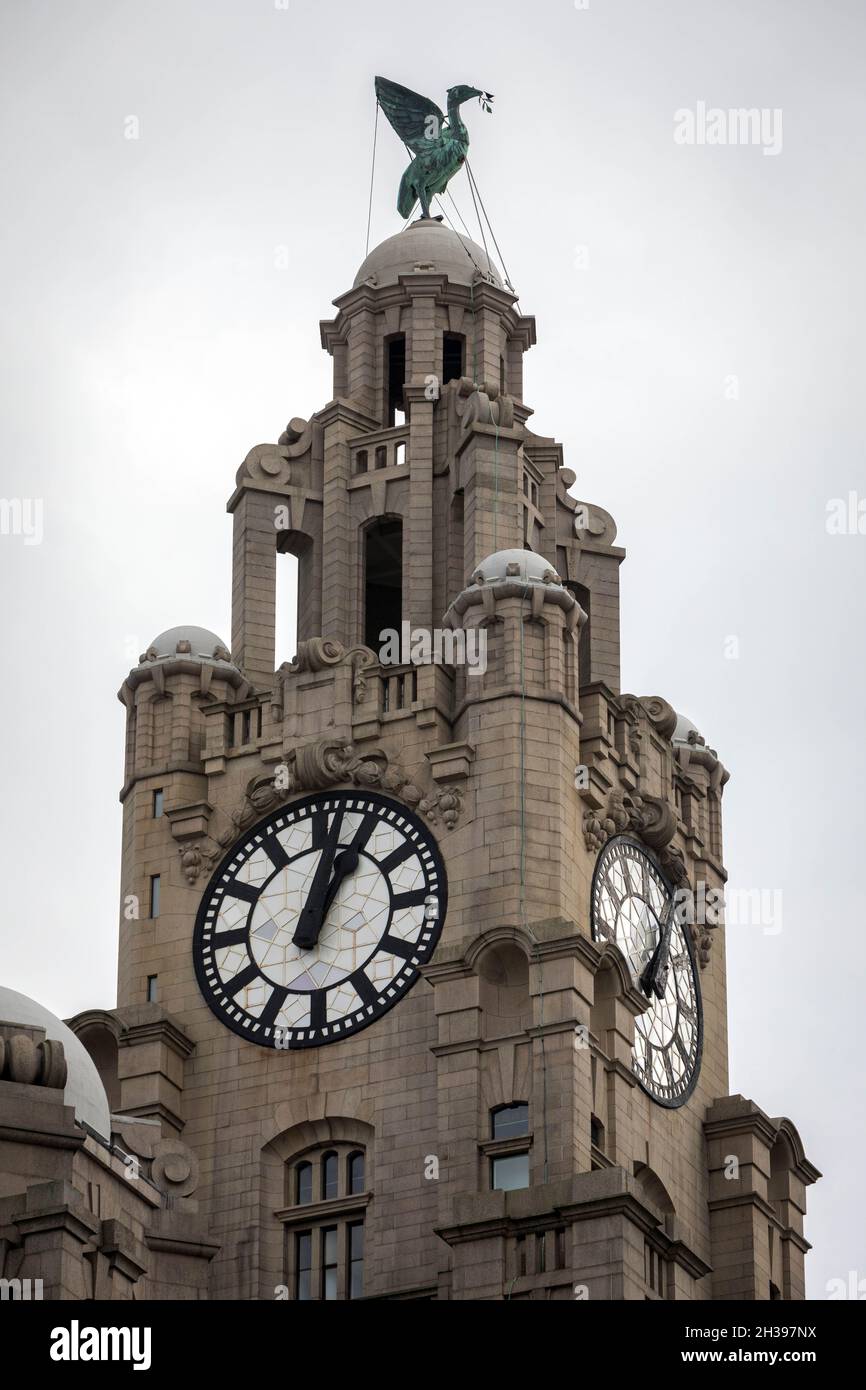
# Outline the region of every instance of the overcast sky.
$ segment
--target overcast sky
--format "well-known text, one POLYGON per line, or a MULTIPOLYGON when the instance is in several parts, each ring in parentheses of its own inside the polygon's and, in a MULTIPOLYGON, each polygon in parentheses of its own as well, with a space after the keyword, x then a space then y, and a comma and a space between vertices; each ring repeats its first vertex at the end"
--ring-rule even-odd
MULTIPOLYGON (((827 533, 827 502, 866 492, 863 434, 864 14, 861 0, 589 0, 514 0, 449 7, 398 1, 265 0, 16 0, 1 11, 3 370, 0 379, 1 497, 43 500, 43 543, 0 534, 3 612, 2 980, 65 1015, 115 1001, 123 713, 115 692, 139 652, 167 626, 196 622, 230 639, 230 519, 223 509, 246 451, 330 399, 330 361, 319 347, 317 322, 350 283, 364 254, 377 71, 437 99, 463 81, 496 93, 493 116, 468 105, 473 167, 523 309, 537 315, 539 342, 527 360, 525 393, 538 431, 562 439, 579 494, 613 513, 629 557, 622 571, 623 690, 662 695, 694 720, 733 774, 724 799, 725 848, 732 886, 783 893, 782 930, 729 929, 731 1085, 774 1115, 789 1114, 825 1179, 809 1192, 810 1296, 822 1298, 828 1278, 866 1277, 863 1192, 863 858, 866 535, 827 533), (675 112, 706 107, 781 110, 770 155, 758 144, 677 144, 675 112)), ((400 229, 394 201, 404 158, 394 135, 380 122, 371 244, 400 229)), ((451 188, 468 222, 471 205, 463 174, 451 188)))

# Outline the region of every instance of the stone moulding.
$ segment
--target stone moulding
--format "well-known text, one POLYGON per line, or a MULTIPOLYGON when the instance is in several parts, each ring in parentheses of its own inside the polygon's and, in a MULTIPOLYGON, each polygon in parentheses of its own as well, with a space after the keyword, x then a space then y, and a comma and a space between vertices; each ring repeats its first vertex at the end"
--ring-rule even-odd
POLYGON ((348 649, 336 640, 314 637, 298 643, 298 650, 292 662, 282 663, 277 672, 281 700, 274 708, 281 709, 285 707, 285 683, 299 673, 321 671, 347 662, 353 667, 353 695, 356 703, 364 703, 368 687, 368 674, 379 665, 377 653, 362 644, 348 649))
POLYGON ((360 751, 346 738, 323 738, 291 750, 279 767, 268 772, 256 774, 247 785, 244 800, 230 814, 218 813, 224 824, 180 848, 181 867, 189 884, 195 884, 203 870, 209 873, 248 827, 301 792, 316 791, 347 784, 357 787, 377 790, 400 797, 410 808, 417 809, 433 826, 441 822, 448 831, 456 826, 463 808, 463 790, 452 784, 441 787, 429 785, 434 779, 429 763, 421 768, 417 780, 412 778, 380 746, 360 751))

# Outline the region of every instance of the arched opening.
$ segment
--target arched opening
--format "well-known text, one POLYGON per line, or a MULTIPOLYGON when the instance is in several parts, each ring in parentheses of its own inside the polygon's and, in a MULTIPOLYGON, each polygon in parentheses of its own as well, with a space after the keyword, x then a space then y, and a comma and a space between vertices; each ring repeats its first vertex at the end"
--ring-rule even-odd
POLYGON ((313 545, 312 538, 299 531, 287 530, 279 533, 277 540, 276 582, 275 591, 275 643, 277 664, 292 657, 297 649, 297 642, 315 634, 319 616, 313 612, 312 573, 313 545))
POLYGON ((366 528, 364 550, 364 643, 374 651, 379 651, 383 640, 380 635, 385 630, 400 632, 403 606, 402 581, 403 547, 402 522, 399 518, 381 517, 366 528))
POLYGON ((397 334, 387 340, 385 345, 386 357, 386 415, 385 422, 388 427, 405 424, 405 406, 403 393, 406 374, 406 343, 405 334, 397 334))
POLYGON ((111 1030, 102 1024, 96 1023, 76 1033, 95 1065, 107 1096, 110 1112, 117 1113, 121 1110, 120 1093, 120 1084, 118 1074, 118 1048, 116 1038, 111 1030))
POLYGON ((464 375, 465 357, 465 339, 463 335, 446 332, 443 337, 442 370, 442 379, 443 385, 464 375))

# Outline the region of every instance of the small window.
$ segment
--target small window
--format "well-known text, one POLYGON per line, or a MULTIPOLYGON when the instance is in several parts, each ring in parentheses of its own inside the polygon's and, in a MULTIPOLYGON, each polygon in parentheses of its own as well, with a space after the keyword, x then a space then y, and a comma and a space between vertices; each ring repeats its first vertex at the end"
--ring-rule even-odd
POLYGON ((146 993, 147 1002, 152 1003, 158 1002, 158 975, 151 975, 147 977, 147 995, 146 993))
POLYGON ((443 383, 460 378, 464 373, 463 357, 464 353, 464 340, 461 335, 447 333, 443 334, 443 383))
POLYGON ((160 913, 160 875, 153 875, 150 879, 150 918, 154 919, 159 917, 160 913))
POLYGON ((322 1240, 322 1298, 326 1301, 333 1301, 337 1299, 337 1227, 323 1229, 321 1234, 322 1240))
POLYGON ((245 745, 249 743, 251 739, 251 711, 247 710, 242 713, 242 744, 245 745))
POLYGON ((296 1236, 296 1297, 298 1301, 310 1301, 312 1297, 311 1277, 312 1267, 312 1232, 298 1232, 296 1236))
POLYGON ((594 1147, 603 1152, 605 1144, 605 1136, 604 1127, 600 1120, 594 1114, 591 1118, 591 1142, 594 1147))
POLYGON ((492 1134, 494 1139, 502 1139, 525 1136, 529 1133, 528 1104, 524 1103, 520 1103, 509 1106, 502 1107, 492 1112, 492 1134))
POLYGON ((338 1159, 336 1153, 327 1153, 322 1160, 322 1198, 326 1200, 336 1198, 339 1194, 338 1167, 338 1159))
POLYGON ((395 464, 399 466, 405 465, 406 461, 406 441, 399 441, 395 447, 395 464))
POLYGON ((365 1191, 365 1159, 363 1153, 358 1152, 350 1155, 348 1161, 347 1188, 349 1195, 355 1195, 365 1191))
POLYGON ((491 1186, 493 1190, 511 1191, 529 1187, 529 1153, 525 1153, 491 1159, 491 1186))
POLYGON ((368 472, 368 456, 366 450, 360 450, 356 456, 356 473, 360 474, 368 472))
POLYGON ((306 1162, 298 1165, 296 1172, 296 1204, 306 1204, 312 1202, 313 1174, 312 1164, 306 1162))
POLYGON ((554 1233, 554 1245, 555 1269, 564 1269, 566 1266, 565 1251, 565 1228, 557 1228, 554 1233))
POLYGON ((387 468, 387 448, 384 446, 378 446, 375 450, 375 467, 377 470, 387 468))
POLYGON ((517 1237, 516 1242, 517 1268, 517 1272, 520 1277, 526 1275, 527 1269, 526 1244, 526 1237, 522 1235, 517 1237))
POLYGON ((160 818, 163 814, 163 789, 157 789, 153 791, 152 812, 153 818, 160 818))
POLYGON ((364 1242, 364 1228, 362 1223, 356 1223, 348 1226, 348 1254, 349 1260, 348 1281, 349 1299, 361 1297, 363 1290, 364 1242))
POLYGON ((546 1233, 541 1232, 536 1234, 536 1274, 542 1274, 546 1272, 546 1233))

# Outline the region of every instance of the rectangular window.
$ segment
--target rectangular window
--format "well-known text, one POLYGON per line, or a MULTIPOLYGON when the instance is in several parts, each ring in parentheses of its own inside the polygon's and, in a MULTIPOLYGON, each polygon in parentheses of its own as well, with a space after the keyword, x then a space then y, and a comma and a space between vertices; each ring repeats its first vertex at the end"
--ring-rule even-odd
POLYGON ((151 975, 147 977, 147 1002, 152 1002, 154 1003, 158 1001, 158 975, 151 975))
POLYGON ((359 1223, 348 1226, 348 1252, 349 1262, 348 1279, 349 1299, 361 1297, 363 1289, 364 1233, 363 1224, 359 1223))
POLYGON ((296 1236, 296 1299, 300 1301, 310 1301, 312 1297, 311 1279, 312 1263, 312 1232, 298 1232, 296 1236))
POLYGON ((152 810, 153 818, 160 818, 163 814, 163 789, 157 789, 153 791, 153 803, 152 810))
POLYGON ((322 1249, 322 1298, 327 1301, 334 1301, 337 1297, 337 1228, 326 1228, 321 1231, 322 1249))
POLYGON ((159 917, 160 913, 160 875, 153 875, 150 879, 150 918, 154 919, 159 917))
POLYGON ((491 1159, 491 1185, 493 1190, 512 1191, 529 1187, 529 1155, 526 1153, 491 1159))
POLYGON ((464 338, 460 335, 445 333, 443 337, 443 383, 462 377, 464 370, 464 338))

